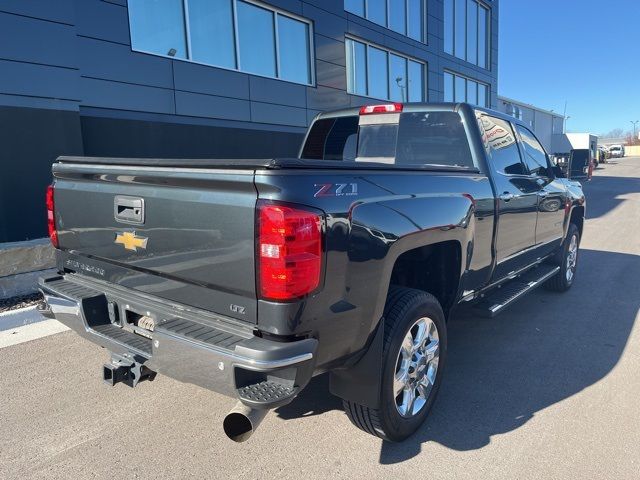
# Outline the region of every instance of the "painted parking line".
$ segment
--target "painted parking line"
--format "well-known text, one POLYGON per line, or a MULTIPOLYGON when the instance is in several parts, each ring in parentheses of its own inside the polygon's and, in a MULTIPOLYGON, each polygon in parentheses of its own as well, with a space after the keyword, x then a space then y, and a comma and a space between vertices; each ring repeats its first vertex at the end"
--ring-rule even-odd
POLYGON ((56 334, 70 329, 56 320, 44 320, 38 322, 8 329, 0 332, 0 349, 56 334))

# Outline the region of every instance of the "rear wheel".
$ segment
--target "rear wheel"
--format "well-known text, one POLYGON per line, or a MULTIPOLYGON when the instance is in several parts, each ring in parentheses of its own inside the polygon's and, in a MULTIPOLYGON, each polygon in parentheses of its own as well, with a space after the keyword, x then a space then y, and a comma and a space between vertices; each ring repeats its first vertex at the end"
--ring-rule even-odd
POLYGON ((443 311, 436 298, 425 292, 408 288, 392 287, 390 291, 385 309, 385 327, 382 376, 379 409, 374 409, 349 401, 344 400, 344 408, 352 423, 368 433, 390 441, 400 441, 405 439, 416 431, 425 420, 434 402, 440 385, 446 354, 447 337, 443 311))
POLYGON ((580 238, 580 234, 576 225, 572 223, 569 227, 567 236, 555 257, 554 261, 560 268, 559 272, 545 283, 545 287, 549 290, 560 292, 564 292, 570 288, 574 281, 577 269, 580 238))

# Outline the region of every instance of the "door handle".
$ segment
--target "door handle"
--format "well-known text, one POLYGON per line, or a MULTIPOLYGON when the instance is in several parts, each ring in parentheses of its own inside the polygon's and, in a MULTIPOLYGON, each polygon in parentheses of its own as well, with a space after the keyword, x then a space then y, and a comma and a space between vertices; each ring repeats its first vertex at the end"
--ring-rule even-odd
POLYGON ((143 224, 145 216, 144 211, 144 199, 137 197, 132 197, 117 195, 114 199, 114 216, 117 221, 125 223, 143 224))
POLYGON ((508 192, 505 192, 499 196, 500 199, 506 202, 508 202, 514 198, 516 196, 512 193, 508 192))

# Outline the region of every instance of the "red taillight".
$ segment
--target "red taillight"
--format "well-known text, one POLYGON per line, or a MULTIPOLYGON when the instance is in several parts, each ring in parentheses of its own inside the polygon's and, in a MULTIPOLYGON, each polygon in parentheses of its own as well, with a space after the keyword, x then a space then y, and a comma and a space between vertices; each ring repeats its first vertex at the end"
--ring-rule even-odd
POLYGON ((360 115, 376 114, 383 113, 399 113, 403 111, 403 103, 394 103, 392 104, 372 105, 366 106, 362 106, 360 110, 360 115))
POLYGON ((54 186, 49 184, 46 191, 46 201, 47 215, 48 233, 52 244, 56 249, 58 246, 58 234, 56 229, 55 220, 54 186))
POLYGON ((319 286, 322 261, 322 217, 316 213, 287 206, 260 202, 258 206, 258 236, 257 251, 259 292, 262 298, 276 300, 289 300, 303 296, 313 291, 319 286))

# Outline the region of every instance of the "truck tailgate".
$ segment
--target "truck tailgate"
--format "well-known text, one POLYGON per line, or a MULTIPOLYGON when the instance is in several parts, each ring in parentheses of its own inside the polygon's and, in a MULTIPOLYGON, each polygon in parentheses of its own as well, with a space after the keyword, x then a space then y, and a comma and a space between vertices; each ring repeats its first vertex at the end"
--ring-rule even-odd
POLYGON ((257 198, 253 169, 187 168, 122 165, 99 165, 75 162, 54 164, 56 222, 60 249, 66 253, 64 268, 169 300, 255 323, 257 306, 255 286, 254 244, 254 212, 257 198))

